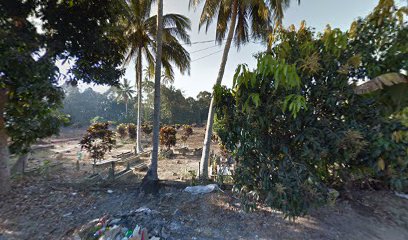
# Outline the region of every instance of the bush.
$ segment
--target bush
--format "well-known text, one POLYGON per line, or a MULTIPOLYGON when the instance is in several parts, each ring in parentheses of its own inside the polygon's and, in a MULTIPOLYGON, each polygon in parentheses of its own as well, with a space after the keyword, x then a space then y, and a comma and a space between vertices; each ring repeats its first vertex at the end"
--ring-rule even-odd
POLYGON ((127 128, 126 124, 122 124, 124 123, 120 124, 117 126, 117 130, 116 130, 120 138, 123 139, 127 136, 127 128))
POLYGON ((112 147, 116 144, 115 136, 113 131, 109 130, 109 123, 94 123, 87 129, 87 133, 83 137, 81 141, 80 140, 81 149, 86 149, 91 155, 94 161, 103 159, 106 152, 111 151, 112 147))
POLYGON ((259 201, 283 212, 285 216, 293 218, 307 213, 310 208, 318 206, 330 200, 329 187, 340 189, 347 188, 353 183, 368 179, 375 179, 385 183, 393 189, 402 190, 408 186, 408 140, 398 133, 408 130, 397 120, 381 114, 375 97, 356 95, 354 89, 357 79, 373 78, 380 73, 396 72, 407 67, 402 55, 394 54, 407 47, 400 44, 399 38, 403 38, 402 29, 395 15, 392 7, 384 10, 382 5, 368 19, 356 21, 354 30, 344 34, 338 29, 327 28, 324 34, 316 35, 302 24, 298 32, 291 28, 280 32, 270 55, 259 55, 257 69, 251 71, 244 65, 239 66, 234 77, 234 83, 231 89, 219 86, 214 87, 214 93, 216 112, 215 129, 221 141, 236 160, 235 182, 234 191, 240 195, 246 209, 253 209, 259 201), (370 40, 383 43, 392 48, 370 44, 370 40), (374 57, 380 50, 382 59, 374 57), (384 18, 381 22, 372 18, 384 18))
POLYGON ((130 139, 135 140, 137 137, 137 126, 135 124, 131 123, 130 122, 127 126, 127 130, 129 138, 132 138, 130 139))
POLYGON ((169 126, 165 126, 160 129, 160 144, 166 146, 167 150, 170 150, 171 147, 176 145, 176 134, 177 132, 175 128, 169 126))
POLYGON ((193 128, 189 125, 183 125, 183 135, 184 135, 188 137, 193 134, 193 128))
POLYGON ((147 135, 150 135, 152 132, 153 128, 151 124, 144 124, 141 126, 141 130, 147 135))
POLYGON ((189 125, 183 125, 183 130, 182 134, 181 139, 183 142, 185 144, 189 137, 193 134, 193 130, 191 126, 189 125))

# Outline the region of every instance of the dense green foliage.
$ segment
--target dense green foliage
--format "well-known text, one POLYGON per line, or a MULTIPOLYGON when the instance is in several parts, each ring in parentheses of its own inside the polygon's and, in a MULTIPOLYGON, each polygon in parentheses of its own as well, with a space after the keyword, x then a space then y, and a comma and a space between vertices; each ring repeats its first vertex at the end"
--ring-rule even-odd
POLYGON ((292 26, 287 30, 281 30, 276 37, 277 41, 270 54, 258 56, 258 67, 252 72, 244 66, 238 67, 232 89, 218 86, 214 89, 217 112, 216 129, 218 136, 237 161, 234 190, 240 194, 246 207, 255 207, 257 201, 261 201, 274 208, 281 210, 288 218, 305 214, 310 208, 326 201, 329 187, 346 188, 355 183, 368 183, 371 178, 384 181, 392 188, 400 191, 408 189, 408 140, 397 136, 399 132, 408 130, 399 121, 382 115, 375 97, 369 96, 362 96, 354 94, 354 86, 358 81, 391 71, 398 72, 403 69, 407 70, 407 40, 407 23, 399 20, 400 11, 393 6, 393 1, 381 1, 378 7, 367 18, 356 21, 348 33, 328 27, 323 34, 315 34, 302 23, 298 32, 292 26), (300 85, 296 84, 299 77, 300 85))
POLYGON ((120 12, 120 5, 106 0, 99 1, 39 0, 28 1, 14 0, 4 0, 0 4, 0 89, 7 89, 6 124, 7 132, 12 141, 10 148, 14 153, 24 150, 37 139, 55 134, 65 119, 57 110, 61 105, 63 94, 62 90, 56 85, 63 76, 66 80, 76 83, 78 79, 87 82, 115 84, 123 72, 120 67, 124 48, 113 36, 112 28, 115 24, 120 12), (56 62, 70 62, 66 75, 61 74, 56 62), (38 23, 34 24, 34 18, 38 19, 38 23), (41 31, 36 29, 41 27, 41 31))
MULTIPOLYGON (((128 114, 126 114, 124 102, 118 102, 116 92, 109 90, 104 93, 100 93, 88 88, 81 92, 78 87, 68 86, 64 86, 63 89, 66 95, 63 101, 63 107, 62 112, 70 117, 70 121, 73 126, 87 126, 94 117, 99 116, 108 121, 112 121, 118 123, 136 123, 136 116, 137 112, 135 108, 136 101, 134 97, 128 100, 128 114)), ((162 88, 162 122, 166 124, 183 123, 203 123, 206 119, 208 111, 208 107, 211 99, 210 93, 204 91, 199 93, 196 99, 190 97, 186 98, 180 90, 173 87, 167 87, 163 85, 162 88)), ((146 99, 142 104, 143 113, 142 118, 142 122, 151 122, 153 110, 153 90, 150 84, 152 82, 146 82, 145 91, 147 95, 146 99)))
POLYGON ((80 142, 81 149, 84 149, 90 153, 91 157, 95 161, 104 159, 105 154, 109 151, 111 151, 112 147, 116 144, 115 135, 113 131, 109 130, 109 123, 95 123, 90 126, 80 142))
POLYGON ((160 129, 160 144, 166 146, 167 150, 170 150, 171 147, 176 145, 176 141, 177 141, 176 137, 176 133, 177 133, 176 129, 170 126, 165 126, 160 129))

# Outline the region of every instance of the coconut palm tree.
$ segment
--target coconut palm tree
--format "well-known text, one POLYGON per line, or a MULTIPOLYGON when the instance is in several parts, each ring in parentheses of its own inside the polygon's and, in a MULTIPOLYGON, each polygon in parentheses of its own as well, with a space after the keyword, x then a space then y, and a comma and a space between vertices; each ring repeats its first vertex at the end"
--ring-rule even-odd
MULTIPOLYGON (((242 45, 248 42, 252 39, 260 39, 265 40, 265 36, 270 30, 271 22, 280 22, 283 16, 284 9, 288 7, 290 0, 189 0, 189 7, 197 7, 202 1, 204 4, 199 23, 199 29, 204 26, 207 32, 209 27, 214 20, 216 20, 216 41, 221 44, 227 34, 227 36, 221 62, 216 82, 216 85, 221 84, 223 77, 227 61, 230 48, 233 41, 238 49, 242 45)), ((212 98, 210 105, 201 161, 200 177, 204 179, 208 178, 208 161, 210 150, 214 112, 213 103, 214 99, 212 98)))
POLYGON ((126 116, 128 113, 128 103, 133 97, 134 92, 135 94, 135 89, 134 91, 132 86, 131 86, 129 81, 125 78, 123 83, 121 83, 117 86, 116 86, 114 90, 116 94, 116 100, 119 102, 124 102, 125 104, 125 110, 126 116))
POLYGON ((138 108, 137 119, 137 133, 136 150, 138 153, 142 151, 141 142, 141 114, 142 90, 142 77, 143 60, 145 60, 151 75, 154 74, 155 59, 154 55, 157 55, 156 44, 159 39, 156 34, 162 34, 162 53, 160 59, 160 70, 163 65, 164 73, 167 77, 174 79, 174 73, 172 65, 175 65, 183 74, 190 71, 190 55, 184 48, 180 42, 181 41, 188 44, 190 43, 190 38, 187 31, 191 29, 191 24, 189 19, 184 16, 177 14, 167 14, 162 16, 163 26, 162 31, 156 31, 158 27, 158 21, 156 16, 150 16, 151 7, 154 0, 125 0, 125 12, 123 22, 125 30, 124 37, 128 45, 129 50, 126 57, 127 64, 133 59, 136 61, 136 82, 138 99, 137 104, 138 108))

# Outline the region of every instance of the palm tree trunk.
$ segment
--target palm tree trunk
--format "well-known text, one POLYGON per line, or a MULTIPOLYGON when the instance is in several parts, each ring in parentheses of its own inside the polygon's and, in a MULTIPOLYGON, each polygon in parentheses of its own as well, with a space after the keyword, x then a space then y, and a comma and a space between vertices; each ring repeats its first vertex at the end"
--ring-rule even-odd
POLYGON ((5 127, 5 123, 4 116, 5 106, 7 99, 7 91, 5 88, 1 88, 0 91, 0 195, 7 193, 10 189, 10 171, 8 165, 9 157, 9 153, 7 140, 8 138, 5 127))
MULTIPOLYGON (((214 113, 214 106, 213 108, 214 101, 214 97, 212 97, 209 109, 208 117, 207 122, 206 131, 201 159, 200 166, 200 174, 201 172, 200 179, 208 179, 208 162, 210 150, 211 142, 214 113)), ((238 0, 234 0, 232 4, 232 14, 231 19, 228 36, 226 42, 218 75, 217 79, 216 84, 221 84, 223 77, 228 57, 229 52, 234 35, 237 17, 238 9, 238 0)))
POLYGON ((158 173, 157 175, 158 160, 160 120, 160 91, 161 69, 162 45, 163 17, 163 0, 157 0, 158 7, 157 11, 157 30, 156 45, 157 43, 156 52, 155 74, 154 95, 154 102, 153 125, 153 147, 151 155, 151 163, 148 171, 142 182, 142 189, 146 192, 150 192, 157 193, 158 189, 158 173))
POLYGON ((128 101, 125 101, 125 113, 127 117, 128 114, 128 101))
POLYGON ((140 48, 138 49, 137 68, 137 78, 136 76, 137 82, 137 96, 138 94, 137 103, 137 128, 136 147, 136 153, 141 153, 143 150, 141 144, 141 116, 142 96, 142 49, 140 48))

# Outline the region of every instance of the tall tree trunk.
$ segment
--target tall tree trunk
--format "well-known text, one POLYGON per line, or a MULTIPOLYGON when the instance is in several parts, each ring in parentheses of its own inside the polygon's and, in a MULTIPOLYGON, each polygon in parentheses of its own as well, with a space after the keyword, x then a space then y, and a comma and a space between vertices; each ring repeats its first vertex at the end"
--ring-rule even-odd
POLYGON ((125 113, 127 117, 128 114, 128 101, 125 101, 125 113))
MULTIPOLYGON (((200 166, 200 179, 208 179, 208 162, 210 150, 211 142, 214 113, 214 106, 213 108, 214 101, 214 97, 212 97, 210 104, 207 122, 206 131, 201 159, 200 166)), ((232 14, 231 19, 228 36, 226 42, 218 75, 217 79, 216 84, 221 84, 223 77, 228 57, 229 52, 234 35, 237 17, 238 9, 238 0, 234 0, 232 4, 232 14)))
POLYGON ((136 153, 141 153, 143 150, 141 144, 141 117, 142 97, 142 50, 140 47, 138 50, 137 67, 137 72, 136 70, 137 78, 136 76, 137 85, 137 96, 138 94, 137 101, 137 127, 136 148, 136 153))
POLYGON ((158 163, 159 138, 160 122, 160 91, 161 69, 162 45, 163 18, 163 0, 157 0, 158 7, 157 11, 157 30, 156 45, 155 73, 154 96, 154 102, 153 125, 153 147, 151 155, 151 163, 148 171, 142 182, 142 187, 145 192, 151 192, 156 193, 158 190, 158 175, 157 171, 158 163))
POLYGON ((7 91, 5 88, 1 88, 0 91, 0 195, 7 193, 10 189, 10 171, 8 166, 9 156, 8 144, 7 142, 8 138, 5 127, 5 121, 4 116, 5 106, 7 99, 7 91))

